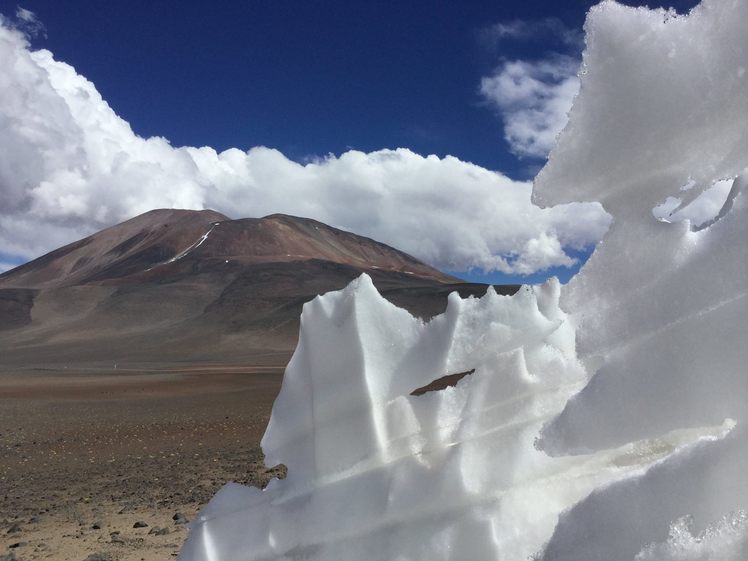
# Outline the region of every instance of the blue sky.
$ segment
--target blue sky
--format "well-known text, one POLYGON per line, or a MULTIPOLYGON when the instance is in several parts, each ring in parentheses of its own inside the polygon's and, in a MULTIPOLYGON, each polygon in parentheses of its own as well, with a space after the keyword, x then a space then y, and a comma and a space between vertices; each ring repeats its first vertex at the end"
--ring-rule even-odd
MULTIPOLYGON (((352 149, 367 153, 383 149, 407 148, 418 155, 452 156, 518 180, 530 180, 545 160, 540 155, 518 153, 506 139, 503 108, 481 93, 481 83, 509 61, 539 61, 558 56, 579 59, 584 18, 591 1, 448 2, 228 2, 224 3, 135 1, 120 3, 78 0, 71 2, 25 0, 20 6, 34 14, 45 30, 30 38, 32 49, 47 49, 93 83, 107 104, 141 137, 162 136, 174 146, 210 146, 219 152, 234 147, 245 151, 257 145, 277 149, 294 162, 305 163, 328 154, 340 155, 352 149)), ((536 280, 548 274, 503 274, 473 277, 488 280, 536 280)), ((21 260, 29 253, 0 248, 0 261, 21 260)), ((0 12, 10 18, 17 13, 18 3, 0 0, 0 12)), ((696 1, 667 3, 682 12, 695 5, 696 1)), ((570 251, 575 257, 585 253, 578 248, 570 251)), ((569 268, 550 267, 551 273, 569 268)))

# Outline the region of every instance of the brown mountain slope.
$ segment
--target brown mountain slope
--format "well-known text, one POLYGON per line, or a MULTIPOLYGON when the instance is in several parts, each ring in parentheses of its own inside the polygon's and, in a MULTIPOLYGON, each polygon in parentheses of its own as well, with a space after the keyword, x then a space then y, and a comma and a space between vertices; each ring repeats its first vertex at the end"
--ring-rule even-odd
POLYGON ((457 281, 408 255, 379 242, 331 227, 314 220, 277 214, 259 219, 232 220, 214 210, 194 211, 163 209, 149 212, 63 247, 0 276, 0 287, 47 288, 95 283, 102 284, 151 281, 176 274, 187 274, 198 264, 202 270, 222 264, 244 265, 273 262, 293 262, 316 259, 368 269, 406 272, 419 277, 445 282, 457 281))
MULTIPOLYGON (((309 219, 278 215, 257 219, 232 220, 213 211, 155 210, 102 231, 0 275, 0 366, 59 365, 167 364, 177 362, 203 362, 283 364, 295 345, 301 306, 316 295, 340 288, 366 271, 386 298, 425 318, 444 310, 447 294, 457 288, 463 295, 484 293, 486 286, 464 283, 384 244, 309 219)), ((513 292, 517 287, 500 287, 506 292, 513 292)))
POLYGON ((164 209, 151 211, 51 252, 43 256, 0 275, 0 288, 22 287, 27 288, 45 288, 86 283, 96 279, 114 278, 142 271, 149 267, 170 259, 199 239, 214 223, 229 218, 214 211, 192 211, 164 209))

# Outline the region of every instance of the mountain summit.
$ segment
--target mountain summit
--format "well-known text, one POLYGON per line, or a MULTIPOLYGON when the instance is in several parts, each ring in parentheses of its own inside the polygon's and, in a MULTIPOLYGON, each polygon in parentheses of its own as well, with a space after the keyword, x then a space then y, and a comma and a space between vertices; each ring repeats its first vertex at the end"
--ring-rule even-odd
POLYGON ((376 269, 412 275, 441 282, 459 282, 410 256, 382 243, 328 226, 315 220, 277 214, 258 219, 250 218, 234 220, 212 210, 199 211, 160 209, 151 211, 63 247, 0 276, 0 287, 46 288, 95 283, 100 284, 146 282, 165 276, 211 270, 222 265, 245 266, 267 263, 284 263, 319 260, 356 267, 362 270, 376 269))
POLYGON ((385 244, 308 219, 277 214, 258 219, 232 220, 217 212, 164 209, 151 211, 66 246, 0 275, 0 314, 5 320, 0 327, 0 362, 7 364, 54 364, 163 363, 177 361, 199 361, 284 363, 296 343, 301 306, 319 294, 340 289, 365 271, 385 297, 425 318, 444 310, 447 294, 457 288, 462 294, 483 294, 485 286, 465 283, 385 244))

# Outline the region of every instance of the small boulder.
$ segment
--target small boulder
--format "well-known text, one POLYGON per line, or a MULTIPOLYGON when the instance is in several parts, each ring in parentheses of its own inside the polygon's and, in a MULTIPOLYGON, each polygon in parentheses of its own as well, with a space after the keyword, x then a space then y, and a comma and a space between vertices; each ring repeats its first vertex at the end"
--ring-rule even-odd
POLYGON ((121 536, 119 531, 115 531, 110 534, 111 539, 111 543, 122 544, 126 543, 125 542, 124 538, 121 536))

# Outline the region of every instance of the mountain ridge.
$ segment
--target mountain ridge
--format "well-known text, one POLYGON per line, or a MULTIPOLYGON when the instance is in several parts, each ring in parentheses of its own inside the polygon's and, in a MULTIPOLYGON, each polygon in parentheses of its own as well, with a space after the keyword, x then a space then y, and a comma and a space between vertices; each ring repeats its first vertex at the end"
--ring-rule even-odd
POLYGON ((376 268, 403 272, 444 282, 460 282, 405 253, 373 239, 335 228, 313 219, 274 214, 261 218, 246 218, 235 220, 213 210, 193 211, 158 208, 67 245, 0 275, 0 288, 48 288, 79 283, 125 282, 130 275, 146 275, 158 268, 177 263, 200 249, 198 258, 248 263, 285 262, 319 259, 358 266, 363 269, 376 268))
MULTIPOLYGON (((0 368, 56 368, 62 365, 92 365, 108 369, 113 364, 235 363, 285 365, 296 344, 302 305, 318 295, 342 288, 363 273, 367 273, 382 294, 392 302, 425 320, 445 310, 448 293, 457 290, 463 296, 484 294, 487 285, 467 283, 443 273, 388 245, 308 219, 276 214, 261 218, 231 219, 215 211, 154 210, 53 251, 0 276, 0 368)), ((498 286, 498 292, 514 293, 517 286, 498 286)))

